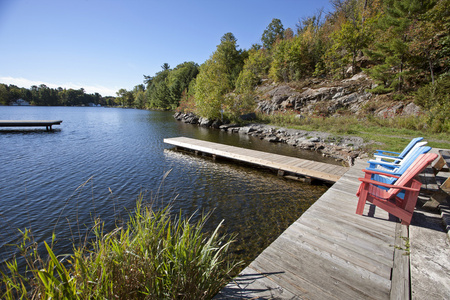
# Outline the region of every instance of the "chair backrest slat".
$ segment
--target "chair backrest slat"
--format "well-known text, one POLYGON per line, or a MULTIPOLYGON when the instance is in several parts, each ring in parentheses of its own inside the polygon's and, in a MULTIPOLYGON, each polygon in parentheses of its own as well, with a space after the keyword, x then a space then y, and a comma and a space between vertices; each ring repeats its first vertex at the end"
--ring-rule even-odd
MULTIPOLYGON (((432 161, 436 159, 438 155, 434 153, 427 153, 425 154, 420 154, 418 157, 404 173, 400 177, 394 184, 396 186, 405 186, 426 168, 432 161)), ((390 195, 394 195, 400 192, 402 190, 398 189, 391 188, 386 192, 390 195)))
POLYGON ((405 172, 416 160, 419 156, 419 155, 427 153, 431 150, 431 147, 427 146, 422 146, 417 148, 416 148, 406 156, 403 160, 401 164, 395 172, 401 174, 405 172))
POLYGON ((421 142, 419 141, 423 140, 423 137, 419 137, 412 139, 410 142, 404 149, 400 154, 399 156, 400 158, 404 158, 410 150, 414 147, 416 143, 421 142))

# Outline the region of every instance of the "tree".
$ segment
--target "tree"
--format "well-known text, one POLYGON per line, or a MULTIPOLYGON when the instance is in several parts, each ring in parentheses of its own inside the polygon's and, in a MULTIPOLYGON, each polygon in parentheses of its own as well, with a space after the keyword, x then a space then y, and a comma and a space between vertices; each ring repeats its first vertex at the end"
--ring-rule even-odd
POLYGON ((116 93, 118 97, 117 98, 118 104, 119 102, 121 106, 130 107, 131 107, 134 100, 133 95, 134 94, 130 91, 125 90, 127 89, 122 88, 117 92, 116 93))
POLYGON ((144 84, 139 84, 134 87, 132 92, 133 94, 134 106, 138 108, 144 108, 145 106, 145 88, 144 84))
POLYGON ((232 91, 235 87, 235 83, 243 66, 243 57, 242 52, 236 49, 236 38, 230 33, 226 33, 221 39, 221 43, 218 45, 216 50, 210 58, 200 67, 200 71, 196 79, 195 94, 196 109, 200 116, 210 118, 219 118, 221 109, 223 109, 225 94, 232 91))
POLYGON ((244 94, 253 93, 253 90, 255 87, 262 79, 267 77, 270 68, 271 58, 268 54, 267 50, 263 49, 250 49, 248 58, 245 61, 245 63, 236 83, 236 92, 240 94, 244 94))
POLYGON ((366 53, 379 64, 366 71, 374 78, 380 81, 384 86, 384 91, 393 91, 391 90, 403 91, 407 80, 411 77, 411 61, 410 44, 412 40, 412 36, 410 33, 410 27, 414 19, 418 18, 429 9, 433 1, 407 0, 400 0, 396 1, 390 0, 385 2, 384 15, 379 19, 378 26, 377 38, 371 48, 366 50, 366 53))
POLYGON ((9 93, 7 85, 3 84, 0 84, 0 104, 3 105, 8 105, 9 103, 9 93))
POLYGON ((342 71, 342 78, 345 78, 345 69, 351 62, 352 71, 352 75, 354 75, 356 70, 356 60, 358 53, 366 47, 371 38, 371 32, 368 26, 363 27, 361 22, 356 21, 354 22, 349 20, 342 24, 340 30, 334 31, 331 36, 332 40, 332 45, 329 49, 327 54, 328 56, 328 64, 332 72, 338 70, 342 71))
POLYGON ((274 18, 264 31, 261 38, 262 43, 264 48, 270 50, 271 50, 273 45, 277 40, 281 40, 284 39, 284 29, 282 24, 280 20, 275 18, 274 18))
POLYGON ((170 65, 167 63, 165 63, 160 67, 164 70, 162 71, 170 70, 170 65))
POLYGON ((189 93, 189 89, 190 83, 197 75, 199 71, 198 68, 199 68, 197 64, 193 62, 185 62, 178 65, 170 72, 167 78, 167 83, 169 91, 170 96, 170 100, 169 100, 171 108, 174 109, 178 106, 182 96, 183 91, 186 91, 186 93, 189 93))
POLYGON ((449 71, 450 67, 450 0, 439 0, 437 4, 419 19, 413 20, 409 33, 412 40, 409 49, 416 67, 424 70, 428 69, 430 73, 431 81, 434 85, 435 79, 435 70, 449 71))
POLYGON ((145 96, 148 108, 154 108, 161 109, 165 110, 170 108, 170 99, 169 88, 168 90, 166 79, 171 71, 165 67, 166 64, 162 66, 163 70, 155 74, 151 81, 151 84, 147 86, 147 91, 146 89, 145 96))

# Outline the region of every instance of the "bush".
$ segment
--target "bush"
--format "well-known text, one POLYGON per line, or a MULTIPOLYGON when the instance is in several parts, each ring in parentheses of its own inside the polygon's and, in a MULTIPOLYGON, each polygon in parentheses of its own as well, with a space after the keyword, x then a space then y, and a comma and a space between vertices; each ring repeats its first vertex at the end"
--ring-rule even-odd
POLYGON ((443 74, 434 84, 431 83, 419 89, 416 94, 415 103, 429 110, 428 115, 427 123, 431 128, 429 129, 433 132, 446 132, 450 131, 450 74, 443 74))

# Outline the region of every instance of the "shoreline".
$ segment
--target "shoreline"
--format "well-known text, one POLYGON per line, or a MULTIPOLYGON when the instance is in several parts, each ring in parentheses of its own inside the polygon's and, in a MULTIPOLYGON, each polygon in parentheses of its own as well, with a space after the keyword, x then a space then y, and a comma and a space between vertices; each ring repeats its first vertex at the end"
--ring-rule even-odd
POLYGON ((276 126, 257 123, 253 123, 244 125, 232 124, 225 124, 218 120, 213 121, 198 117, 191 113, 184 113, 178 112, 173 115, 176 120, 186 123, 240 134, 244 134, 257 137, 268 142, 277 143, 283 143, 304 150, 316 151, 325 157, 329 157, 334 159, 338 162, 344 163, 348 166, 352 166, 356 158, 368 158, 369 156, 363 149, 364 146, 374 142, 366 142, 360 137, 344 135, 337 135, 325 132, 294 129, 290 129, 276 126))

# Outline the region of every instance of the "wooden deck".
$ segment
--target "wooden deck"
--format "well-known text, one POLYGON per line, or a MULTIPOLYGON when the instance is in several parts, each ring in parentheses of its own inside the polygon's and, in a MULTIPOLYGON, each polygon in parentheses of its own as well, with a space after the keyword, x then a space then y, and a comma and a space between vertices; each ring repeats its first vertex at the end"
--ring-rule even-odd
POLYGON ((215 297, 215 299, 409 299, 410 292, 409 271, 409 259, 400 248, 405 247, 402 236, 408 236, 406 226, 389 220, 389 215, 384 211, 366 204, 363 216, 355 215, 357 201, 356 192, 359 186, 358 178, 363 176, 362 169, 366 167, 367 163, 357 160, 355 165, 346 173, 296 221, 215 297))
POLYGON ((60 125, 62 122, 62 120, 0 120, 0 127, 40 127, 45 126, 47 130, 52 130, 52 126, 55 125, 60 125))
POLYGON ((209 142, 185 137, 172 138, 164 139, 164 142, 178 147, 209 154, 215 156, 236 160, 278 170, 281 174, 286 173, 296 174, 331 182, 336 182, 349 169, 345 167, 291 157, 243 148, 216 143, 209 142))

